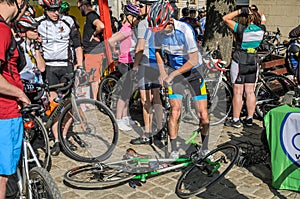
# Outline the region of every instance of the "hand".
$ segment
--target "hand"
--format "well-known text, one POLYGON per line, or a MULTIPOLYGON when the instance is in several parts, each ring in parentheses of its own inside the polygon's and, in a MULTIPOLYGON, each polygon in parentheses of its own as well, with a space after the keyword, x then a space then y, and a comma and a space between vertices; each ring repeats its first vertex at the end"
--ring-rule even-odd
POLYGON ((164 81, 168 76, 168 75, 165 71, 161 73, 158 79, 161 85, 162 84, 163 86, 164 81))
POLYGON ((94 40, 100 42, 100 38, 99 38, 96 36, 92 35, 90 39, 90 41, 94 40))
MULTIPOLYGON (((22 92, 21 96, 16 99, 21 102, 23 106, 23 107, 29 104, 31 104, 31 102, 24 92, 22 92)), ((23 108, 19 106, 19 109, 23 108)))

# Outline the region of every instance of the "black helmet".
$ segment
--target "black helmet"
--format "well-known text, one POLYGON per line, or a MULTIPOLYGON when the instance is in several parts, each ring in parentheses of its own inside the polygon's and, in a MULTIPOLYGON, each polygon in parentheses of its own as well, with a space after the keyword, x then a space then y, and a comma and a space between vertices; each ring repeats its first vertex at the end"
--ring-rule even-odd
POLYGON ((60 8, 61 4, 61 0, 42 0, 42 4, 41 4, 43 7, 48 9, 49 8, 58 8, 56 9, 60 8))

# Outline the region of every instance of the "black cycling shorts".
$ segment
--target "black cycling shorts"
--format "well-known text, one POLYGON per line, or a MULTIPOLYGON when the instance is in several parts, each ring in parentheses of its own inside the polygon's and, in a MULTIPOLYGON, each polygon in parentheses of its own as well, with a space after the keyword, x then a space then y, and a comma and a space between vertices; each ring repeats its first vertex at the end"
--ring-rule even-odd
POLYGON ((46 71, 45 69, 46 74, 46 78, 48 82, 49 85, 53 85, 58 84, 63 82, 67 82, 69 80, 66 77, 66 75, 71 74, 69 73, 73 72, 73 67, 71 66, 50 66, 46 65, 46 71))

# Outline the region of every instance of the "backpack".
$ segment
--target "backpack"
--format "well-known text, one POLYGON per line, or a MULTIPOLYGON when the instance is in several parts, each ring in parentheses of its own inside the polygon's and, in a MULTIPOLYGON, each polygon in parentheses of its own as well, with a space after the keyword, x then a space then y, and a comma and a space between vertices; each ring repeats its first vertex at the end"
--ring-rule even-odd
MULTIPOLYGON (((15 48, 17 48, 19 56, 18 55, 17 64, 17 69, 19 73, 21 72, 24 67, 25 67, 27 63, 26 62, 25 53, 23 48, 20 44, 22 40, 18 42, 16 41, 14 36, 12 34, 11 43, 9 49, 6 54, 6 60, 8 61, 14 53, 15 48)), ((0 22, 7 23, 2 19, 0 18, 0 22)), ((2 73, 2 68, 0 72, 2 73)))

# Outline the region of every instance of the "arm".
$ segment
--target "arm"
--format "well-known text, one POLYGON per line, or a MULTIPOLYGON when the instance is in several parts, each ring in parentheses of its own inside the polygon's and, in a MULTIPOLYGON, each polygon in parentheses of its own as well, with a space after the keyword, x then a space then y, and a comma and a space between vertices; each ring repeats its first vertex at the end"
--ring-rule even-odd
POLYGON ((111 38, 109 38, 108 42, 111 47, 112 47, 112 51, 114 52, 115 51, 115 47, 117 43, 118 42, 124 40, 126 37, 120 32, 116 32, 118 33, 113 34, 111 38))
POLYGON ((199 63, 198 56, 198 51, 190 53, 189 54, 189 60, 180 68, 174 71, 169 75, 168 79, 171 81, 177 76, 178 76, 184 73, 189 71, 195 66, 199 63))
POLYGON ((136 46, 135 55, 134 63, 133 67, 136 71, 138 68, 139 64, 142 59, 145 45, 146 40, 144 39, 140 39, 142 38, 138 39, 138 42, 136 46))
MULTIPOLYGON (((11 84, 0 74, 0 93, 4 95, 15 97, 17 98, 17 100, 27 104, 29 104, 31 103, 27 96, 26 95, 22 90, 15 86, 11 84)), ((1 66, 1 61, 0 64, 1 66)))
POLYGON ((80 46, 76 48, 75 47, 75 51, 77 62, 76 66, 75 64, 74 66, 74 70, 76 70, 78 66, 83 66, 83 51, 81 46, 80 46))
POLYGON ((36 57, 36 61, 37 67, 39 70, 39 71, 44 72, 45 70, 45 62, 43 58, 39 49, 37 50, 35 50, 36 57))
POLYGON ((83 62, 83 51, 81 45, 80 33, 79 32, 75 25, 74 24, 71 28, 71 30, 70 37, 73 43, 75 50, 77 64, 75 65, 74 66, 74 71, 78 66, 82 66, 83 62))
POLYGON ((223 15, 223 20, 227 25, 230 29, 234 30, 234 27, 236 23, 233 19, 235 17, 239 15, 240 13, 241 15, 241 9, 234 11, 225 15, 224 17, 223 15))
POLYGON ((105 27, 103 22, 101 21, 99 20, 101 19, 97 19, 93 21, 93 24, 96 28, 90 40, 90 41, 94 39, 97 40, 99 40, 100 41, 98 37, 96 36, 101 33, 105 27))

